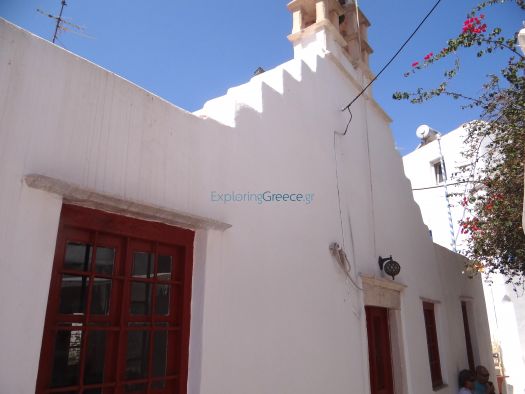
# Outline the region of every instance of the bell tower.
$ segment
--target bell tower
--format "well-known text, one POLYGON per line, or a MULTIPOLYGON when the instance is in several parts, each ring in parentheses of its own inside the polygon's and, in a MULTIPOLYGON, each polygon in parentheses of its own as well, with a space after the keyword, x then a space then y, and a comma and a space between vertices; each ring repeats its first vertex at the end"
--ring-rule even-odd
POLYGON ((293 17, 293 24, 292 33, 287 37, 293 44, 295 57, 301 56, 305 51, 312 49, 324 52, 329 52, 339 57, 345 57, 355 69, 360 69, 369 75, 369 55, 373 52, 367 41, 367 30, 370 25, 368 20, 352 0, 293 0, 287 6, 293 17))

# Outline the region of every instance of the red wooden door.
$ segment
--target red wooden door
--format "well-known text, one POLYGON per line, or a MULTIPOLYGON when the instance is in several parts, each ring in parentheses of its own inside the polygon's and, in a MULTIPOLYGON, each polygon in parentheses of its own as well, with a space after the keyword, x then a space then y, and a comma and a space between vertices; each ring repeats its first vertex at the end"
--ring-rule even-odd
POLYGON ((392 372, 391 349, 388 319, 388 309, 379 307, 365 306, 366 313, 370 372, 371 390, 371 394, 394 394, 394 389, 392 372))

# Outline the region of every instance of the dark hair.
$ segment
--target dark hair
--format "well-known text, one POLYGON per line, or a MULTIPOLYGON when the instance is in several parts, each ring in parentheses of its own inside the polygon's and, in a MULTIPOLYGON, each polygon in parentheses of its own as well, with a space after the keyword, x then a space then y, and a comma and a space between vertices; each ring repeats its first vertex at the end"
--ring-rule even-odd
POLYGON ((461 371, 460 371, 458 379, 459 387, 464 387, 465 383, 468 381, 474 381, 475 379, 474 373, 471 371, 466 369, 461 371))
POLYGON ((481 365, 478 365, 476 368, 476 375, 482 375, 488 376, 488 372, 487 368, 481 365))

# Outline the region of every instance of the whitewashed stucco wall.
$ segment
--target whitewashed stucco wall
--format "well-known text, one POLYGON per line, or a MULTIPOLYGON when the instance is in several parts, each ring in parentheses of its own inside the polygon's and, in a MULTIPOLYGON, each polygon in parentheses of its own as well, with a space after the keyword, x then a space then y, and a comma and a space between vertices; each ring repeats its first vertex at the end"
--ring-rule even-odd
MULTIPOLYGON (((436 185, 433 164, 441 159, 437 139, 417 149, 403 157, 404 169, 406 175, 410 180, 413 188, 428 188, 414 191, 414 199, 420 207, 424 222, 432 232, 433 241, 447 248, 451 248, 451 240, 448 219, 448 213, 444 187, 431 188, 436 185)), ((449 180, 452 184, 448 188, 449 193, 463 194, 467 184, 454 184, 469 176, 471 172, 460 168, 469 163, 462 155, 466 133, 462 126, 455 130, 442 136, 441 141, 442 151, 449 180)), ((465 249, 465 237, 460 231, 459 222, 464 216, 464 208, 459 204, 460 198, 451 198, 451 207, 453 219, 454 233, 457 247, 460 251, 465 249)))
MULTIPOLYGON (((485 283, 484 288, 489 326, 494 344, 500 346, 508 385, 513 387, 514 393, 525 393, 525 378, 522 372, 525 368, 525 299, 509 285, 505 285, 505 278, 499 275, 493 275, 491 284, 485 283)), ((431 231, 435 242, 447 248, 451 248, 447 206, 444 187, 429 188, 436 185, 432 163, 439 159, 439 149, 437 141, 432 141, 403 157, 404 170, 413 188, 428 188, 425 190, 414 190, 414 198, 420 208, 423 219, 431 231)), ((443 155, 450 182, 454 183, 471 177, 471 168, 461 168, 469 162, 462 154, 467 147, 465 140, 468 132, 461 126, 442 136, 441 141, 443 155)), ((457 250, 461 253, 467 252, 466 235, 460 233, 459 221, 470 216, 460 202, 469 184, 449 185, 449 193, 455 193, 459 196, 450 198, 451 212, 456 238, 457 250)), ((474 170, 477 174, 483 167, 483 160, 479 160, 474 170)), ((482 144, 478 157, 483 157, 484 147, 482 144)))
POLYGON ((421 307, 421 298, 437 301, 436 317, 439 329, 438 334, 443 377, 451 393, 456 391, 457 371, 467 367, 464 334, 458 331, 458 324, 462 322, 459 297, 471 297, 476 300, 472 307, 476 315, 480 313, 481 329, 475 344, 479 352, 475 362, 486 364, 490 369, 492 365, 487 325, 485 317, 482 287, 478 279, 474 281, 467 280, 461 274, 463 261, 451 253, 447 254, 438 246, 431 242, 428 231, 422 222, 418 207, 412 197, 410 182, 405 178, 402 163, 396 150, 390 132, 385 131, 385 136, 373 131, 380 129, 380 125, 371 124, 371 136, 378 136, 370 143, 376 150, 373 154, 373 177, 376 224, 377 254, 392 253, 404 265, 398 280, 408 285, 405 291, 404 320, 410 322, 405 331, 410 343, 410 349, 406 352, 412 368, 410 375, 414 393, 427 391, 430 374, 426 360, 426 343, 425 334, 419 329, 424 323, 421 307), (461 355, 457 350, 457 344, 461 344, 461 355), (441 346, 445 342, 449 346, 441 346), (415 349, 423 350, 418 353, 415 349))
MULTIPOLYGON (((0 251, 2 316, 10 316, 0 326, 0 392, 25 393, 34 391, 61 198, 55 195, 32 189, 22 183, 26 174, 42 174, 120 198, 230 223, 232 227, 224 231, 201 229, 197 232, 190 351, 189 393, 328 393, 369 393, 366 332, 362 292, 351 285, 328 252, 330 241, 342 243, 334 155, 334 129, 342 133, 348 117, 339 108, 358 92, 358 87, 329 56, 307 56, 309 65, 297 59, 252 79, 249 85, 231 92, 214 103, 231 127, 187 113, 115 75, 0 20, 0 201, 0 251), (316 193, 311 204, 290 203, 258 204, 251 202, 224 204, 210 201, 211 192, 262 192, 266 191, 316 193)), ((441 393, 454 393, 457 369, 466 367, 465 357, 453 349, 464 338, 462 321, 457 319, 460 297, 471 297, 478 311, 483 299, 478 282, 458 279, 461 266, 450 261, 448 254, 436 253, 410 192, 388 125, 389 120, 371 99, 357 101, 348 134, 335 140, 338 164, 345 248, 352 261, 352 271, 380 277, 377 256, 393 254, 403 268, 396 281, 405 284, 399 316, 406 385, 397 391, 417 394, 431 390, 421 297, 441 302, 444 312, 438 312, 444 380, 449 384, 441 393)), ((480 335, 480 360, 490 363, 480 335)), ((212 115, 212 103, 198 113, 212 115)))
MULTIPOLYGON (((483 297, 483 287, 479 278, 470 279, 466 276, 458 274, 465 263, 465 258, 445 248, 435 244, 435 254, 437 260, 443 262, 439 266, 441 283, 446 290, 440 306, 440 313, 445 314, 449 325, 443 332, 453 332, 457 322, 462 322, 462 309, 457 300, 466 301, 475 363, 491 367, 493 362, 490 344, 490 333, 485 303, 483 297), (469 287, 470 291, 463 291, 469 287)), ((447 371, 450 377, 457 377, 457 370, 465 368, 467 361, 466 345, 463 337, 455 336, 447 339, 450 343, 449 351, 452 353, 448 360, 453 360, 447 367, 447 371)), ((495 382, 495 378, 493 374, 491 378, 495 382)))

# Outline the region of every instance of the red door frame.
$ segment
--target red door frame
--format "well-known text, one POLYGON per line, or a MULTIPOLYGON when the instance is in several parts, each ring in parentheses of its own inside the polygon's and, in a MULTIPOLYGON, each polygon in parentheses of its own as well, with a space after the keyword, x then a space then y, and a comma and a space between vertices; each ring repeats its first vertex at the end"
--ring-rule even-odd
POLYGON ((432 385, 433 389, 437 389, 443 385, 438 341, 437 332, 434 303, 424 301, 423 304, 424 319, 429 359, 429 363, 431 376, 432 385))
POLYGON ((466 301, 461 301, 461 305, 463 320, 466 346, 469 369, 474 372, 475 370, 475 365, 472 345, 469 325, 468 314, 468 309, 466 301))
POLYGON ((371 306, 365 306, 367 328, 369 359, 370 374, 371 394, 394 394, 394 385, 393 378, 390 333, 388 313, 388 309, 386 308, 371 306))

